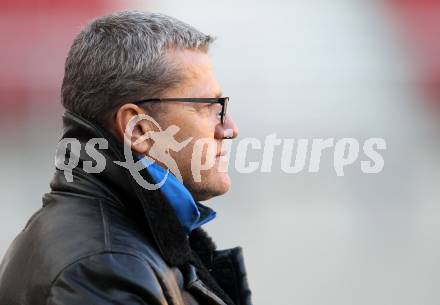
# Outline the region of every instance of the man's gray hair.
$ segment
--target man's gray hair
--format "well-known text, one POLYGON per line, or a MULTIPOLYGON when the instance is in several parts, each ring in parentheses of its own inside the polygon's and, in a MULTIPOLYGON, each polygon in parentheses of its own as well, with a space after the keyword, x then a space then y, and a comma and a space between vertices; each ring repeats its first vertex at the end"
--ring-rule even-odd
POLYGON ((66 59, 64 77, 61 92, 62 103, 65 108, 85 118, 106 126, 112 117, 120 106, 126 103, 140 98, 157 97, 165 90, 175 85, 181 81, 183 76, 181 69, 167 57, 167 51, 172 48, 199 49, 206 52, 214 38, 201 32, 189 25, 166 15, 136 11, 124 11, 101 17, 93 21, 82 30, 75 39, 66 59))

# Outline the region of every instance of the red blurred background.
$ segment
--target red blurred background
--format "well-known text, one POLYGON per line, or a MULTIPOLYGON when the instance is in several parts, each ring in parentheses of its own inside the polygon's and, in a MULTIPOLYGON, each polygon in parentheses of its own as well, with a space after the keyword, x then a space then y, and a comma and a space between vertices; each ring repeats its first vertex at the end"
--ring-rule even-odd
POLYGON ((20 0, 8 1, 2 0, 0 6, 0 43, 1 47, 0 66, 0 97, 2 108, 0 115, 4 120, 12 116, 18 119, 24 115, 29 108, 30 103, 47 107, 47 103, 54 104, 54 100, 58 99, 63 72, 63 68, 66 55, 74 37, 79 31, 82 26, 95 17, 122 8, 117 2, 105 0, 96 0, 92 1, 82 0, 36 0, 32 1, 20 0))
POLYGON ((439 106, 440 102, 440 1, 436 0, 388 0, 389 5, 395 16, 399 26, 407 41, 410 51, 414 52, 414 58, 417 62, 419 67, 421 68, 419 81, 431 101, 439 106))
MULTIPOLYGON (((54 99, 58 99, 65 57, 73 38, 84 24, 95 17, 120 9, 126 9, 130 3, 120 1, 98 0, 91 1, 85 0, 35 0, 31 1, 21 0, 1 0, 0 5, 0 43, 1 47, 0 68, 0 100, 2 104, 0 115, 4 120, 12 116, 18 118, 27 111, 29 102, 38 104, 53 103, 54 99)), ((408 45, 408 50, 412 53, 421 73, 414 77, 434 104, 440 104, 440 0, 387 0, 387 4, 408 45)))

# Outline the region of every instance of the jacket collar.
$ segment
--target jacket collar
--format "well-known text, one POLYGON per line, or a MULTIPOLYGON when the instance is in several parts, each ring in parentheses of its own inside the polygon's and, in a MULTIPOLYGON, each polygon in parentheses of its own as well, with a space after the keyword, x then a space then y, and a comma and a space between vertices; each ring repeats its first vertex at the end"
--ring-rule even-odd
POLYGON ((160 190, 169 204, 172 206, 175 213, 184 229, 187 234, 190 234, 193 230, 214 219, 217 213, 210 211, 206 211, 203 206, 195 201, 192 195, 182 182, 178 180, 175 176, 160 165, 156 163, 145 162, 147 159, 140 158, 145 167, 155 183, 160 183, 164 180, 160 190))
MULTIPOLYGON (((67 111, 63 116, 63 132, 62 139, 74 138, 78 140, 81 146, 78 165, 72 172, 75 179, 80 183, 71 183, 67 182, 62 171, 58 170, 51 184, 51 190, 69 189, 69 191, 85 193, 95 196, 107 198, 128 209, 135 214, 141 214, 141 221, 145 223, 146 228, 151 234, 164 260, 171 266, 179 266, 194 261, 188 237, 174 211, 160 190, 146 190, 138 184, 127 169, 115 163, 115 161, 124 162, 125 160, 123 145, 107 130, 71 112, 67 111), (93 174, 87 173, 82 169, 85 161, 96 161, 86 152, 85 145, 91 138, 104 138, 108 143, 107 149, 95 148, 105 159, 105 167, 102 172, 93 174)), ((144 179, 153 184, 153 180, 147 170, 142 169, 140 173, 144 179)), ((211 212, 210 208, 197 203, 206 212, 211 212)), ((74 153, 68 145, 65 154, 74 153)), ((132 159, 136 160, 134 154, 132 159)))

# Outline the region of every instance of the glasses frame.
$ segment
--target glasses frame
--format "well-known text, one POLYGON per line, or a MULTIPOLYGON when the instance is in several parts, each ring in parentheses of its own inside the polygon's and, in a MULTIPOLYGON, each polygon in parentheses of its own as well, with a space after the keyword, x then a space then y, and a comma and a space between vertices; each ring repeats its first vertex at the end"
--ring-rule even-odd
POLYGON ((229 97, 220 97, 216 98, 152 98, 140 100, 133 102, 133 104, 138 105, 143 103, 152 102, 177 102, 200 103, 208 103, 213 104, 217 103, 221 104, 222 108, 221 115, 221 123, 224 125, 227 112, 227 108, 229 100, 229 97))

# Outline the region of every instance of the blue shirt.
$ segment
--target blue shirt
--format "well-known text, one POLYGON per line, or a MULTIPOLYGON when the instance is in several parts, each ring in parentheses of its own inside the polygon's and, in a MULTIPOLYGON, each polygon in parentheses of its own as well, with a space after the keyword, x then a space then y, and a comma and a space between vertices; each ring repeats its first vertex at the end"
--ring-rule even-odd
MULTIPOLYGON (((199 227, 212 220, 216 217, 216 212, 196 202, 186 187, 169 171, 168 176, 163 184, 159 189, 175 211, 176 215, 187 234, 191 234, 191 231, 199 227)), ((153 180, 154 183, 160 183, 165 176, 167 172, 164 168, 155 162, 151 163, 147 159, 140 157, 143 164, 153 180)))

